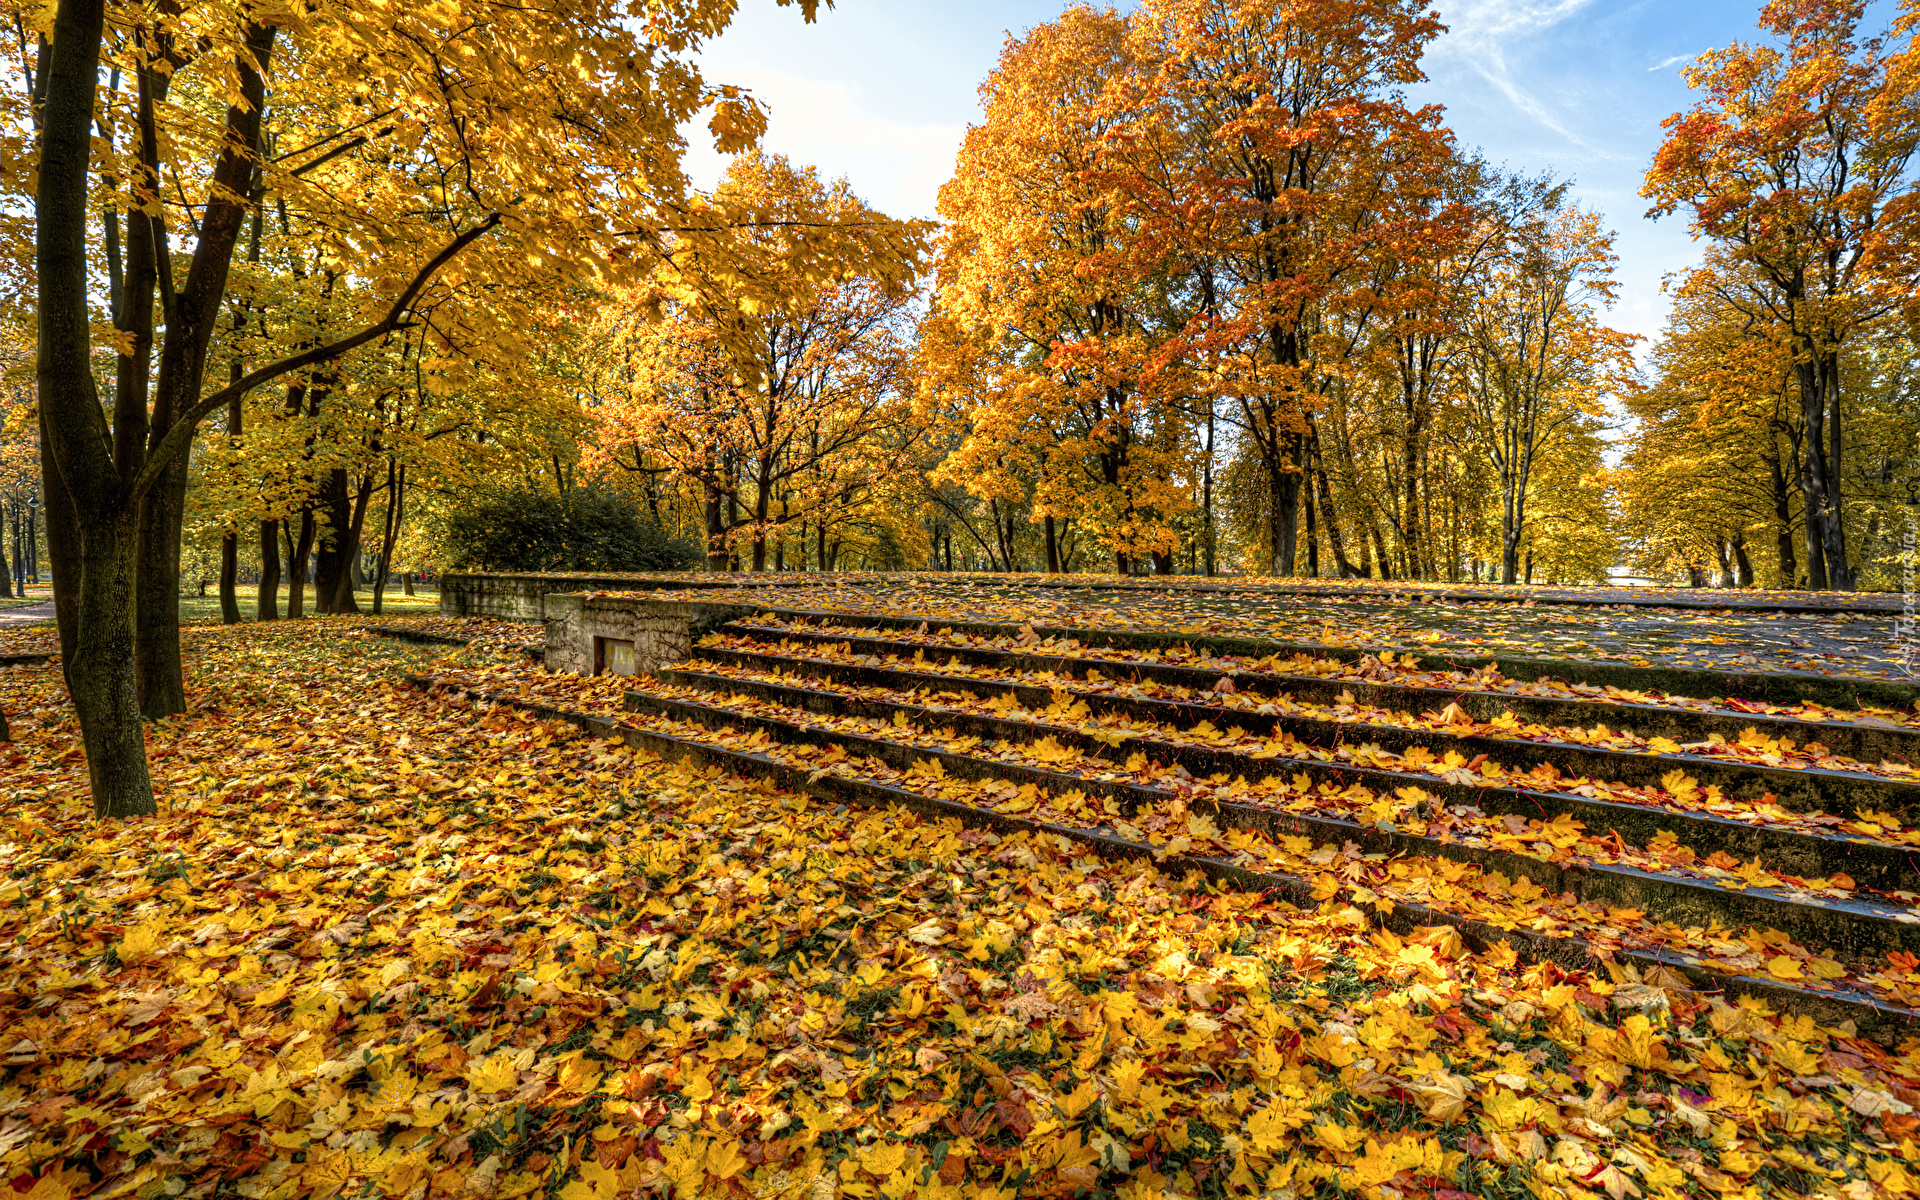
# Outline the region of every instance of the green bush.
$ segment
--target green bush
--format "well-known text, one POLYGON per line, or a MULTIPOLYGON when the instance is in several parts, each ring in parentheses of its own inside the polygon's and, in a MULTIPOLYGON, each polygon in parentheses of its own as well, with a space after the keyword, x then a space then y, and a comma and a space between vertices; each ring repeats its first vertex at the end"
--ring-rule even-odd
POLYGON ((565 499, 548 489, 516 486, 492 490, 446 515, 441 532, 446 560, 453 569, 528 572, 567 571, 653 571, 689 569, 701 560, 697 548, 684 540, 671 538, 653 521, 651 514, 631 497, 596 487, 574 489, 565 499))

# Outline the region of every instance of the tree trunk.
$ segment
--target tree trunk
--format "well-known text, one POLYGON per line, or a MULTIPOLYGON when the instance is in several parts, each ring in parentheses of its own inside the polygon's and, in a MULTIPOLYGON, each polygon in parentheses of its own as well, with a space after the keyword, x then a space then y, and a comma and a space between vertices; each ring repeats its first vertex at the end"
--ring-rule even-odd
POLYGON ((1822 370, 1827 364, 1826 356, 1807 353, 1797 346, 1806 357, 1795 363, 1795 375, 1799 383, 1804 437, 1799 473, 1804 515, 1809 587, 1813 590, 1826 590, 1829 586, 1828 538, 1824 527, 1828 514, 1828 464, 1824 437, 1826 414, 1826 393, 1822 370))
POLYGON ((222 612, 222 623, 230 625, 240 623, 242 619, 237 598, 238 566, 238 532, 228 532, 222 538, 218 593, 222 612))
POLYGON ((1856 586, 1846 547, 1842 462, 1842 413, 1838 356, 1831 355, 1826 371, 1828 410, 1827 426, 1828 444, 1825 467, 1826 476, 1824 490, 1825 509, 1822 522, 1823 547, 1830 588, 1851 592, 1856 586))
POLYGON ((1154 574, 1164 576, 1174 574, 1172 556, 1165 552, 1156 550, 1151 553, 1154 574))
POLYGON ((1305 500, 1307 561, 1307 575, 1312 578, 1318 578, 1320 574, 1319 539, 1313 490, 1310 486, 1304 489, 1305 500))
POLYGON ((1520 568, 1519 547, 1520 536, 1518 528, 1510 528, 1503 531, 1502 538, 1501 583, 1505 585, 1513 585, 1518 581, 1520 568))
POLYGON ((85 530, 81 552, 83 579, 78 613, 81 630, 68 680, 72 699, 79 715, 96 817, 150 815, 157 811, 147 761, 139 704, 132 615, 136 535, 133 505, 122 505, 115 521, 93 523, 85 530))
POLYGON ((720 573, 726 569, 726 551, 721 521, 721 495, 717 488, 709 484, 704 489, 704 512, 706 532, 706 548, 707 570, 712 573, 720 573))
POLYGON ((70 675, 77 647, 81 577, 79 560, 80 532, 78 512, 54 460, 53 439, 47 430, 48 408, 43 402, 40 417, 40 437, 43 492, 49 534, 48 547, 52 590, 64 677, 70 675))
POLYGON ((403 594, 410 597, 415 595, 415 573, 410 571, 402 573, 402 578, 403 594))
POLYGON ((315 523, 311 507, 302 507, 298 538, 290 554, 289 567, 289 588, 287 612, 288 619, 301 619, 304 615, 309 556, 313 546, 315 531, 315 523))
POLYGON ((63 554, 79 601, 69 609, 73 631, 62 630, 63 648, 71 636, 72 653, 63 657, 70 692, 78 714, 97 818, 145 815, 155 811, 135 685, 132 610, 136 506, 101 431, 100 402, 92 370, 86 225, 93 112, 104 23, 104 0, 64 0, 55 7, 51 42, 42 46, 40 61, 44 81, 42 137, 35 196, 35 274, 38 297, 37 385, 44 446, 54 469, 48 472, 49 492, 59 490, 74 519, 64 531, 78 537, 55 554, 56 570, 63 554))
MULTIPOLYGON (((16 557, 18 557, 22 539, 20 535, 19 517, 17 511, 10 516, 0 517, 0 597, 14 598, 13 584, 14 572, 10 565, 5 552, 5 525, 11 525, 16 549, 16 557)), ((4 514, 7 506, 0 506, 0 514, 4 514)), ((20 593, 24 597, 24 585, 20 593)))
MULTIPOLYGON (((1824 517, 1824 492, 1812 462, 1815 452, 1810 450, 1801 470, 1805 547, 1808 565, 1806 575, 1810 590, 1827 590, 1828 584, 1823 533, 1820 527, 1824 517)), ((1817 436, 1815 430, 1809 429, 1808 439, 1811 443, 1817 436)))
POLYGON ((380 614, 383 608, 383 596, 391 568, 392 552, 398 536, 404 514, 404 495, 405 477, 404 466, 389 460, 388 499, 382 541, 373 593, 373 613, 380 614))
POLYGON ((279 520, 264 520, 259 523, 260 576, 257 593, 256 620, 269 621, 278 619, 278 591, 281 574, 281 560, 279 550, 279 520))
MULTIPOLYGON (((219 593, 223 624, 237 624, 242 620, 236 594, 238 578, 238 534, 236 528, 226 533, 222 540, 219 586, 219 593)), ((243 398, 236 395, 228 405, 226 432, 230 438, 239 438, 243 427, 243 398)), ((243 374, 240 361, 236 356, 231 365, 231 381, 237 381, 243 374)))
POLYGON ((1051 512, 1044 515, 1044 533, 1046 564, 1046 569, 1049 574, 1060 574, 1059 550, 1056 519, 1051 512))
POLYGON ((136 668, 142 715, 154 719, 185 712, 186 706, 179 632, 180 555, 188 461, 186 452, 170 461, 140 507, 136 552, 135 637, 136 668))
POLYGON ((1751 588, 1754 584, 1755 572, 1749 555, 1744 533, 1734 535, 1731 543, 1737 570, 1737 586, 1741 588, 1751 588))
POLYGON ((358 564, 361 554, 365 518, 373 488, 373 480, 370 475, 362 478, 352 499, 344 546, 340 548, 337 573, 329 612, 335 615, 360 612, 354 593, 354 569, 358 564))
POLYGON ((1798 572, 1793 538, 1790 488, 1778 457, 1769 459, 1776 526, 1776 543, 1778 586, 1783 589, 1793 589, 1798 572))
MULTIPOLYGON (((1363 542, 1363 550, 1370 552, 1375 560, 1373 566, 1377 568, 1378 578, 1383 581, 1391 580, 1392 576, 1390 561, 1384 539, 1377 522, 1369 520, 1365 531, 1370 542, 1363 542)), ((1374 572, 1373 568, 1363 560, 1361 578, 1373 577, 1374 572)))
POLYGON ((751 560, 752 573, 762 573, 766 570, 767 552, 766 530, 770 499, 769 490, 764 481, 766 469, 761 470, 761 481, 757 487, 754 511, 755 526, 751 560))

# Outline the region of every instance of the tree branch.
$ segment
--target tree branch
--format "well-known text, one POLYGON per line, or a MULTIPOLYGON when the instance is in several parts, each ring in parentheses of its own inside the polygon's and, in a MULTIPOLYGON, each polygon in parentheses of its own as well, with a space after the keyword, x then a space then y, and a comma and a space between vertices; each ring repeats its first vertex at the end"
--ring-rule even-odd
POLYGON ((185 452, 200 420, 250 390, 281 375, 339 356, 406 325, 403 319, 415 299, 439 269, 469 245, 501 223, 500 213, 491 213, 483 222, 456 237, 422 268, 379 321, 335 342, 315 347, 259 368, 202 400, 183 413, 154 450, 134 484, 131 497, 137 501, 158 481, 171 457, 185 452))

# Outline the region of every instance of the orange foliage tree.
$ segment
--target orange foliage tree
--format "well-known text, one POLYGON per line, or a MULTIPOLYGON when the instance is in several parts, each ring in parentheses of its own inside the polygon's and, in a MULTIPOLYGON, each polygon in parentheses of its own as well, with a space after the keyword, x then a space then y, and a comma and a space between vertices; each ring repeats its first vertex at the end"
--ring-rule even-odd
POLYGON ((909 469, 909 303, 924 248, 925 223, 898 222, 863 205, 842 181, 831 184, 780 156, 744 154, 735 159, 713 196, 722 204, 745 204, 772 217, 766 224, 738 230, 722 255, 701 244, 669 252, 651 277, 607 311, 613 348, 603 367, 618 377, 594 412, 600 426, 596 460, 638 471, 660 471, 691 484, 701 494, 709 568, 723 571, 741 541, 751 547, 751 570, 766 569, 769 543, 783 549, 789 528, 811 529, 820 563, 829 561, 828 527, 909 469), (861 234, 831 273, 809 267, 822 220, 861 234), (754 293, 738 286, 743 270, 759 284, 754 293))
MULTIPOLYGON (((1882 38, 1861 38, 1862 0, 1771 0, 1760 13, 1760 29, 1768 40, 1710 51, 1685 76, 1701 97, 1690 111, 1672 116, 1643 188, 1657 215, 1687 208, 1696 234, 1709 239, 1765 286, 1755 295, 1789 346, 1804 436, 1797 471, 1805 515, 1807 571, 1811 587, 1850 590, 1854 585, 1843 516, 1844 357, 1878 319, 1912 304, 1920 198, 1912 172, 1920 131, 1920 53, 1912 44, 1890 55, 1882 38)), ((1910 35, 1920 19, 1920 9, 1909 2, 1897 28, 1910 35)))
MULTIPOLYGON (((1030 499, 1050 572, 1062 569, 1061 538, 1075 522, 1111 554, 1117 571, 1125 574, 1139 557, 1167 563, 1176 543, 1170 520, 1191 505, 1187 475, 1191 419, 1184 402, 1192 382, 1163 353, 1186 319, 1180 287, 1142 253, 1111 184, 1112 173, 1166 158, 1166 148, 1146 138, 1110 139, 1129 117, 1121 98, 1139 90, 1152 64, 1139 61, 1127 21, 1116 13, 1077 6, 1009 44, 982 90, 986 119, 968 133, 940 202, 949 224, 933 313, 922 329, 921 379, 929 411, 945 413, 961 428, 956 447, 935 472, 935 479, 959 482, 1000 511, 1030 499)), ((995 531, 1009 562, 1011 536, 995 531)))

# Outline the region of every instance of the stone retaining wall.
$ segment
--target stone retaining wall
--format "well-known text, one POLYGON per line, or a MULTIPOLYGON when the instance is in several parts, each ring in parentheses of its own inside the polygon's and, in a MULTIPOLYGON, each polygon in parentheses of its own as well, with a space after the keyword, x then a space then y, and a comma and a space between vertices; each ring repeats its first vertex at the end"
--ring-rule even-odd
POLYGON ((523 574, 449 572, 440 577, 439 614, 448 617, 486 617, 510 620, 539 621, 545 619, 545 597, 550 594, 601 591, 627 591, 650 582, 643 576, 552 574, 523 574))
POLYGON ((546 670, 584 675, 617 674, 638 676, 690 658, 696 638, 726 622, 751 615, 754 609, 739 605, 550 593, 543 598, 546 623, 546 670))

